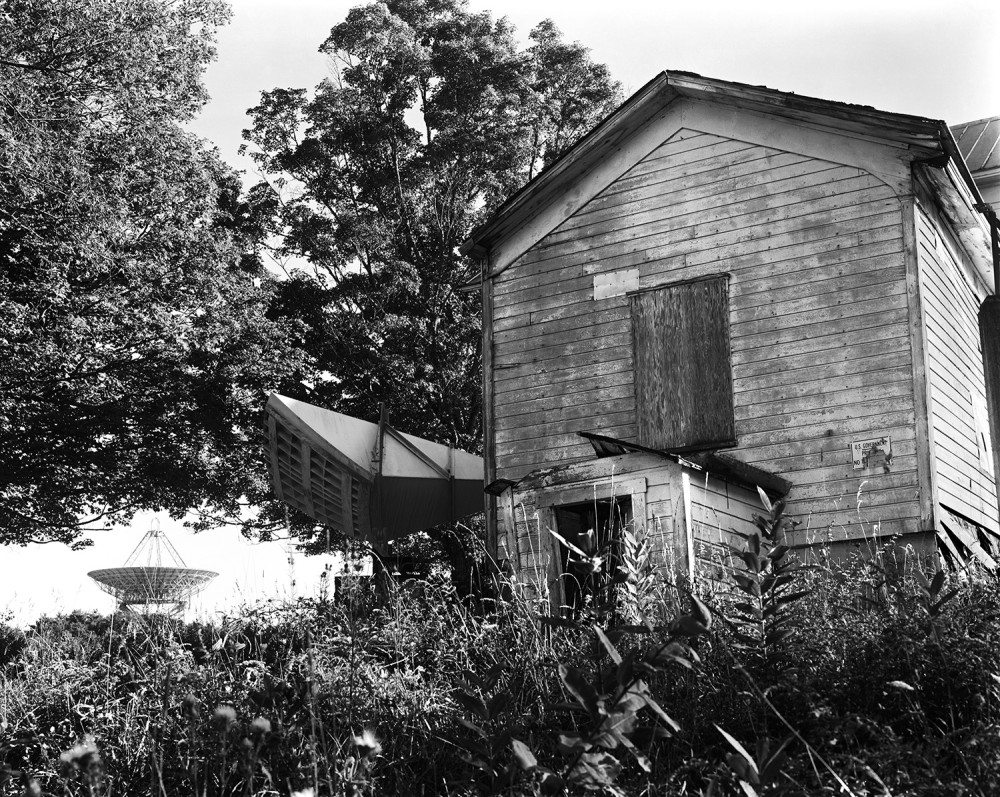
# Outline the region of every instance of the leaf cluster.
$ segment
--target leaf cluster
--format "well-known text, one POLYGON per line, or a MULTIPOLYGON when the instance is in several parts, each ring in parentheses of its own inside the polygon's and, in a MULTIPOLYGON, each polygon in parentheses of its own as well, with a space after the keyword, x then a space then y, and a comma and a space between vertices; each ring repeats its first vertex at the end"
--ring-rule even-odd
POLYGON ((355 7, 319 48, 329 57, 334 73, 313 90, 279 89, 263 93, 244 137, 266 180, 249 191, 256 218, 272 237, 275 257, 287 263, 289 277, 276 306, 286 316, 303 322, 322 377, 307 394, 315 402, 373 421, 382 402, 416 434, 471 450, 479 449, 481 352, 478 293, 462 289, 478 275, 471 262, 458 249, 476 224, 609 111, 619 99, 619 87, 579 44, 566 44, 551 21, 532 32, 532 46, 521 52, 509 21, 470 11, 464 0, 394 0, 355 7))
POLYGON ((200 506, 215 507, 228 516, 240 516, 240 498, 264 494, 257 443, 263 396, 304 358, 290 339, 288 322, 267 318, 273 284, 262 269, 238 177, 183 126, 207 101, 201 77, 214 52, 214 30, 229 17, 222 0, 75 0, 66 3, 3 0, 0 13, 0 542, 73 541, 89 523, 125 522, 139 509, 166 509, 177 515, 200 506))

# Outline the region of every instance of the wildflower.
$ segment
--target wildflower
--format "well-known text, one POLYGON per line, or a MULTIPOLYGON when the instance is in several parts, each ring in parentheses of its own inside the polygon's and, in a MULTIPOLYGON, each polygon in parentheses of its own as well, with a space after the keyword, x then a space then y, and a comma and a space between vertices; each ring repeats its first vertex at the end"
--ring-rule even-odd
POLYGON ((40 785, 36 779, 30 779, 25 784, 25 797, 42 797, 42 791, 40 785))
POLYGON ((256 735, 265 735, 271 732, 272 727, 270 721, 263 717, 257 717, 251 724, 251 731, 256 735))
POLYGON ((361 758, 373 757, 377 755, 381 752, 381 746, 371 729, 364 729, 360 735, 354 736, 353 742, 361 758))
POLYGON ((192 693, 188 693, 184 698, 182 702, 182 709, 184 716, 194 719, 199 718, 201 713, 200 706, 200 702, 196 696, 192 693))
POLYGON ((83 741, 72 748, 60 754, 60 760, 63 766, 67 768, 80 769, 86 769, 90 764, 99 762, 100 758, 96 742, 92 736, 86 736, 83 741))
POLYGON ((296 791, 291 793, 290 797, 314 797, 314 790, 311 788, 307 788, 300 791, 296 791))
POLYGON ((213 721, 220 729, 225 730, 232 726, 236 720, 236 713, 234 708, 229 705, 224 704, 217 706, 213 714, 213 721))

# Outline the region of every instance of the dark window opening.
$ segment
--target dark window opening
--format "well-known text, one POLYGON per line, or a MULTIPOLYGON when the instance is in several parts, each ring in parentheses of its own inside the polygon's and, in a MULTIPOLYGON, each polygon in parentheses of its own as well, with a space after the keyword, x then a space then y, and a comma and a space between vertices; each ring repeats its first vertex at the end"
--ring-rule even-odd
POLYGON ((632 501, 629 495, 577 504, 554 507, 555 518, 558 534, 567 543, 559 542, 563 605, 568 616, 577 618, 583 610, 592 610, 600 614, 613 613, 615 605, 615 589, 619 578, 621 530, 632 522, 632 501))
POLYGON ((634 379, 639 445, 661 450, 696 450, 731 446, 736 444, 730 347, 728 276, 676 284, 630 296, 634 353, 634 379))

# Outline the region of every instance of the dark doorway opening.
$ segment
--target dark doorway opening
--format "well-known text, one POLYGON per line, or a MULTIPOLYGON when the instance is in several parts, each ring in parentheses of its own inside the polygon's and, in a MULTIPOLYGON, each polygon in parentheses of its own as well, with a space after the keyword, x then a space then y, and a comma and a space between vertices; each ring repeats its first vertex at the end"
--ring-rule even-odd
POLYGON ((620 579, 621 545, 621 531, 633 518, 631 496, 623 496, 554 507, 555 520, 560 540, 562 599, 565 615, 576 618, 586 609, 603 616, 613 612, 615 605, 615 586, 620 579))

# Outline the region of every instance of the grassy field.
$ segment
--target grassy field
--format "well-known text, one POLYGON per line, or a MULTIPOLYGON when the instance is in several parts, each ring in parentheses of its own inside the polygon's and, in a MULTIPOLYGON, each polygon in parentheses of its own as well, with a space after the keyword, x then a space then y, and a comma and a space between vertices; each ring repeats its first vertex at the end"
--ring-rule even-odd
POLYGON ((333 600, 312 599, 259 605, 212 625, 123 616, 73 615, 42 619, 25 634, 0 623, 0 795, 391 795, 472 794, 773 795, 992 795, 1000 793, 1000 590, 993 576, 923 573, 904 551, 887 548, 837 566, 802 567, 780 544, 780 507, 773 507, 742 553, 743 569, 715 588, 677 583, 654 561, 639 532, 625 528, 619 550, 590 558, 597 591, 573 617, 541 619, 546 603, 513 581, 501 585, 502 599, 462 603, 445 582, 356 583, 333 600))

